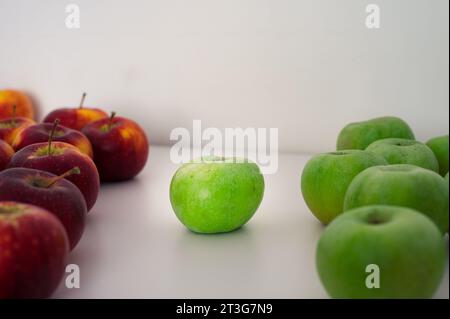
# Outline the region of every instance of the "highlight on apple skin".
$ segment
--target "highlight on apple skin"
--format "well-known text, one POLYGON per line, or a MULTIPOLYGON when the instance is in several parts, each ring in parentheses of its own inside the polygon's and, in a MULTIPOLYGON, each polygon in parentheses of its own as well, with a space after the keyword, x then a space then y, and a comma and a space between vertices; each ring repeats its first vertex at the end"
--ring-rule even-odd
POLYGON ((35 111, 32 103, 28 96, 22 92, 16 90, 12 90, 9 89, 5 90, 0 90, 0 119, 8 118, 13 117, 14 113, 13 109, 16 108, 15 112, 15 116, 20 117, 25 117, 30 119, 34 119, 35 111))
POLYGON ((77 167, 60 176, 43 171, 25 168, 11 168, 0 173, 0 201, 12 201, 25 203, 41 207, 47 210, 58 218, 64 226, 67 233, 71 251, 81 239, 84 230, 87 211, 85 199, 79 189, 72 183, 64 178, 72 175, 81 173, 77 167))
POLYGON ((69 243, 64 227, 57 217, 46 210, 36 206, 14 202, 0 202, 0 299, 16 299, 47 298, 55 291, 64 275, 69 249, 69 243))
POLYGON ((444 178, 437 173, 417 166, 405 164, 400 164, 396 165, 372 167, 359 174, 351 183, 345 196, 344 205, 344 212, 356 208, 371 205, 390 205, 410 208, 422 213, 431 219, 437 226, 444 235, 448 231, 449 215, 449 188, 444 178))
POLYGON ((43 123, 30 126, 19 132, 13 143, 13 147, 16 152, 27 146, 38 143, 47 142, 50 138, 54 141, 63 142, 70 144, 78 148, 83 153, 93 158, 93 150, 90 141, 81 132, 59 125, 59 121, 55 121, 55 123, 43 123))
POLYGON ((174 211, 179 220, 190 230, 197 233, 221 233, 234 231, 248 222, 256 212, 263 198, 265 185, 263 176, 255 163, 249 162, 236 162, 235 158, 212 157, 203 159, 200 163, 191 163, 182 165, 173 176, 170 187, 170 200, 174 211))
POLYGON ((97 199, 100 187, 99 175, 96 166, 90 157, 82 152, 76 147, 70 144, 59 142, 51 142, 49 143, 39 143, 30 145, 18 151, 12 158, 9 166, 10 168, 19 167, 36 169, 48 172, 58 176, 65 173, 75 167, 80 168, 80 174, 71 175, 65 178, 76 185, 83 195, 87 204, 88 212, 93 207, 97 199))
POLYGON ((149 148, 149 143, 146 135, 143 129, 135 122, 129 119, 121 117, 116 117, 114 111, 109 118, 99 120, 87 125, 82 131, 91 142, 94 152, 94 160, 99 172, 101 181, 104 182, 114 182, 127 180, 132 178, 139 174, 146 164, 148 158, 149 148))
POLYGON ((379 155, 386 159, 387 162, 392 165, 397 164, 409 164, 418 166, 439 173, 439 163, 431 149, 426 145, 420 142, 413 140, 393 138, 389 138, 376 141, 369 145, 365 150, 379 155))
POLYGON ((14 155, 14 151, 9 144, 0 139, 0 172, 8 167, 9 164, 13 155, 14 155))
POLYGON ((87 125, 95 121, 108 117, 108 114, 104 111, 98 108, 86 107, 84 105, 84 101, 86 97, 86 93, 83 93, 80 103, 78 107, 70 107, 60 108, 53 111, 46 116, 43 121, 45 123, 52 123, 58 119, 61 125, 72 129, 80 131, 87 125))
POLYGON ((317 246, 316 255, 316 265, 320 279, 329 295, 334 298, 345 299, 390 299, 431 298, 439 287, 445 271, 447 255, 446 241, 434 223, 427 216, 408 208, 393 206, 366 206, 346 212, 335 219, 324 231, 317 246))
POLYGON ((364 150, 372 143, 378 140, 388 138, 401 138, 414 140, 415 137, 411 129, 407 123, 400 118, 387 116, 373 119, 367 121, 351 123, 343 128, 338 137, 337 146, 337 150, 342 150, 357 149, 364 150))
POLYGON ((322 223, 326 225, 343 212, 344 208, 344 200, 347 189, 354 178, 360 173, 369 167, 388 164, 382 156, 362 150, 345 150, 335 152, 320 154, 315 156, 309 160, 303 170, 301 178, 301 189, 303 197, 307 205, 316 218, 322 223))

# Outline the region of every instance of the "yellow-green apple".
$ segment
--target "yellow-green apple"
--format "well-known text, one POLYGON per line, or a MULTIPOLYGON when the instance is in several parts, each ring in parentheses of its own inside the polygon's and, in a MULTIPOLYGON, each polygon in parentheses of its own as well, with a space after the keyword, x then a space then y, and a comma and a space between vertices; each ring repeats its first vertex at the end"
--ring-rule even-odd
POLYGON ((231 158, 212 157, 203 159, 202 161, 185 164, 178 169, 172 179, 170 187, 170 200, 175 213, 179 220, 191 231, 199 233, 220 233, 233 231, 239 228, 249 221, 256 211, 262 201, 264 192, 264 178, 256 164, 248 161, 231 158))
POLYGON ((449 135, 445 135, 430 139, 427 144, 431 149, 434 153, 439 163, 440 168, 439 173, 444 177, 449 171, 449 135))
POLYGON ((0 172, 6 168, 7 168, 13 155, 14 155, 14 151, 9 144, 0 139, 0 172))
POLYGON ((58 119, 53 123, 43 123, 30 126, 19 132, 14 141, 12 146, 16 152, 27 146, 37 143, 47 142, 50 138, 54 141, 64 142, 75 146, 83 153, 93 158, 93 152, 91 144, 87 137, 80 132, 60 125, 58 119))
POLYGON ((344 202, 344 209, 345 211, 364 206, 373 205, 389 205, 407 207, 418 211, 424 214, 434 221, 442 233, 448 232, 449 214, 449 188, 444 178, 438 174, 430 170, 413 165, 403 164, 380 167, 373 167, 366 170, 359 174, 351 183, 346 194, 344 202))
POLYGON ((50 142, 48 143, 39 143, 30 145, 18 151, 12 158, 9 166, 10 168, 19 167, 42 170, 59 176, 70 170, 74 167, 80 168, 80 174, 71 175, 65 178, 70 181, 78 187, 85 199, 89 211, 94 205, 98 196, 100 184, 98 171, 94 163, 90 157, 80 151, 75 146, 62 142, 50 142))
POLYGON ((79 189, 72 183, 65 179, 68 176, 80 173, 78 166, 59 176, 43 171, 25 168, 14 168, 8 169, 0 173, 0 201, 15 201, 30 204, 44 208, 56 216, 64 226, 69 239, 70 249, 74 248, 80 239, 84 231, 87 209, 85 200, 79 189))
POLYGON ((0 90, 0 119, 12 117, 13 111, 14 106, 16 106, 16 116, 20 117, 24 117, 34 119, 34 108, 31 101, 27 95, 22 92, 15 90, 0 90))
POLYGON ((339 135, 337 143, 337 150, 356 149, 364 150, 373 142, 381 139, 390 138, 394 138, 415 139, 413 132, 406 122, 399 118, 395 117, 380 117, 368 121, 352 123, 343 128, 339 135))
POLYGON ((98 108, 84 107, 84 101, 87 93, 83 93, 81 101, 79 107, 69 107, 57 109, 48 114, 42 122, 53 123, 56 119, 60 119, 60 124, 66 127, 77 130, 81 130, 88 124, 101 119, 108 117, 108 114, 104 111, 98 108))
POLYGON ((369 145, 365 150, 383 156, 389 164, 409 164, 419 166, 439 173, 439 164, 432 150, 426 145, 420 142, 413 140, 393 138, 389 138, 376 141, 369 145))
POLYGON ((106 182, 121 181, 133 178, 143 169, 147 161, 149 150, 149 142, 143 129, 135 121, 121 117, 115 117, 114 111, 110 118, 102 119, 87 125, 82 131, 91 142, 94 152, 94 160, 96 164, 102 181, 106 182))
POLYGON ((346 150, 316 155, 307 163, 303 171, 301 179, 301 188, 304 200, 317 219, 326 225, 343 212, 344 197, 348 187, 354 178, 361 172, 370 167, 380 165, 387 165, 386 160, 379 155, 361 150, 346 150))
POLYGON ((428 218, 420 213, 408 208, 393 206, 367 206, 349 211, 339 216, 326 228, 319 241, 316 254, 316 263, 319 276, 326 290, 331 297, 343 299, 405 299, 428 298, 432 297, 439 286, 444 274, 446 262, 446 247, 445 240, 433 222, 428 218))
POLYGON ((43 208, 27 204, 12 202, 0 202, 0 299, 14 299, 47 298, 54 292, 64 275, 69 249, 68 239, 64 227, 58 218, 43 208))

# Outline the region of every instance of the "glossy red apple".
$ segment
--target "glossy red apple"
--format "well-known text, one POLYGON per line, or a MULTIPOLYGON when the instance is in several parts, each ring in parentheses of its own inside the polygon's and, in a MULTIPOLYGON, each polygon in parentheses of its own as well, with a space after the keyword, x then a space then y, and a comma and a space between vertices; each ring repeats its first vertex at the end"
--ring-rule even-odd
POLYGON ((144 167, 148 158, 149 148, 148 140, 144 131, 135 121, 121 117, 116 117, 114 112, 110 118, 99 120, 86 126, 82 131, 88 138, 91 142, 94 152, 94 159, 98 169, 102 181, 120 181, 130 179, 137 175, 144 167))
POLYGON ((48 298, 58 286, 64 274, 69 250, 68 238, 65 230, 59 219, 46 210, 36 206, 14 202, 0 202, 0 299, 39 298, 48 298))
POLYGON ((108 117, 108 114, 102 110, 97 108, 85 107, 83 106, 86 95, 84 92, 79 106, 79 107, 60 108, 53 111, 46 116, 43 122, 49 123, 53 123, 56 119, 60 119, 60 124, 64 126, 72 129, 79 130, 83 129, 86 125, 97 120, 103 119, 108 117))
POLYGON ((72 145, 61 142, 50 142, 48 143, 39 143, 30 145, 18 151, 12 158, 9 167, 20 167, 36 169, 48 172, 57 175, 63 174, 74 167, 80 168, 80 174, 68 176, 65 178, 76 185, 84 196, 89 211, 94 205, 98 196, 100 184, 98 171, 94 163, 91 158, 72 145))
POLYGON ((74 248, 80 239, 84 231, 87 209, 85 200, 79 189, 72 183, 65 179, 72 175, 80 174, 80 169, 77 167, 59 176, 43 171, 25 168, 14 168, 8 169, 0 173, 0 201, 15 201, 30 204, 41 207, 47 210, 57 217, 63 224, 67 233, 70 245, 70 250, 74 248))
POLYGON ((37 124, 33 120, 28 118, 22 117, 16 117, 16 107, 14 104, 13 108, 13 112, 12 117, 5 118, 0 120, 0 140, 3 140, 12 146, 14 140, 18 133, 22 130, 28 127, 37 124))
POLYGON ((14 155, 14 151, 9 144, 0 139, 0 172, 6 168, 9 164, 12 157, 14 155))
POLYGON ((54 141, 64 142, 75 146, 83 153, 93 158, 93 152, 91 144, 87 138, 81 132, 59 125, 59 120, 55 120, 55 123, 42 123, 28 127, 18 133, 12 145, 16 152, 29 145, 37 143, 46 142, 51 138, 54 141))

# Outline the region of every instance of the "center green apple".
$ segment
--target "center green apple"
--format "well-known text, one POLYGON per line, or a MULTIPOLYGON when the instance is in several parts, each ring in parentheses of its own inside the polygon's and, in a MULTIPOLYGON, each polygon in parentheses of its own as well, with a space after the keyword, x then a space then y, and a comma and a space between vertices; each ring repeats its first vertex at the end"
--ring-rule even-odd
POLYGON ((449 189, 448 184, 445 179, 435 172, 412 165, 404 164, 393 165, 380 167, 372 167, 359 174, 351 183, 346 194, 344 202, 344 212, 359 207, 371 205, 389 205, 407 207, 423 213, 433 220, 443 234, 448 231, 449 213, 449 189))
POLYGON ((332 298, 366 299, 409 298, 429 298, 433 296, 441 281, 445 270, 446 260, 446 248, 445 239, 432 221, 422 214, 408 208, 392 206, 367 206, 349 211, 343 214, 336 219, 326 228, 319 241, 316 254, 316 263, 319 276, 326 290, 332 298))
POLYGON ((203 159, 199 162, 185 164, 179 168, 173 177, 170 187, 170 198, 172 206, 178 219, 191 231, 199 233, 221 233, 236 230, 249 221, 256 211, 262 201, 264 190, 264 179, 258 167, 255 163, 228 158, 215 157, 203 159))
POLYGON ((307 163, 303 171, 301 179, 301 188, 304 200, 314 215, 324 224, 328 224, 337 216, 343 212, 343 208, 344 198, 348 187, 354 178, 361 172, 370 167, 380 165, 387 165, 388 163, 380 156, 376 154, 360 150, 348 150, 316 155, 307 163))
POLYGON ((377 154, 384 157, 389 164, 409 164, 419 166, 423 168, 429 169, 438 173, 439 171, 439 164, 432 150, 426 145, 420 142, 414 140, 393 138, 389 138, 376 141, 367 147, 366 150, 377 154))

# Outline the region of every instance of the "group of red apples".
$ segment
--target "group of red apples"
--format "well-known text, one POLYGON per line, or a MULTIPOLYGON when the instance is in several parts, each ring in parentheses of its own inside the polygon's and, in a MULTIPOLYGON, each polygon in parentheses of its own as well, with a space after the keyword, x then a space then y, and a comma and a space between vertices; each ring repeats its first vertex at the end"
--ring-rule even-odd
POLYGON ((69 252, 76 246, 84 231, 87 213, 91 210, 97 199, 101 182, 116 182, 130 179, 137 175, 144 167, 148 158, 149 144, 145 133, 139 125, 132 120, 121 117, 116 117, 114 112, 109 115, 101 109, 84 107, 85 93, 78 107, 57 109, 46 116, 42 123, 37 124, 34 120, 35 110, 30 100, 24 93, 14 90, 0 90, 0 298, 44 298, 50 296, 57 287, 64 274, 69 252))

